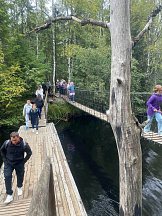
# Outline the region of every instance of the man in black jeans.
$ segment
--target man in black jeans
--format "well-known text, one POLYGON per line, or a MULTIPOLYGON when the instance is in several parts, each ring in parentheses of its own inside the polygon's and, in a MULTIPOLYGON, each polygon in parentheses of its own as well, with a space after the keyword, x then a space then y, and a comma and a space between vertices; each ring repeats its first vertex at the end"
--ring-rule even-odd
POLYGON ((22 195, 22 190, 21 188, 23 183, 24 173, 24 165, 30 157, 32 154, 32 152, 29 145, 20 137, 18 132, 12 132, 10 135, 10 139, 5 141, 2 146, 1 148, 1 152, 2 158, 4 162, 4 172, 5 182, 7 197, 4 203, 9 203, 13 200, 12 193, 13 193, 11 183, 12 185, 12 173, 14 169, 15 169, 17 177, 17 186, 18 196, 22 195), (24 159, 24 152, 26 152, 26 156, 24 159))

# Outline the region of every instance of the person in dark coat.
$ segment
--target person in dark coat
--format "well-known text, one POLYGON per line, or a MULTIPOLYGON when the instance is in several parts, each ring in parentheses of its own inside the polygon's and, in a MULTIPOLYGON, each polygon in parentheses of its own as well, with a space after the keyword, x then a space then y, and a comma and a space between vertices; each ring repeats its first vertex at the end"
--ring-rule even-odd
POLYGON ((12 132, 10 135, 10 139, 6 140, 3 144, 1 148, 1 153, 4 164, 4 172, 5 182, 7 197, 4 203, 10 203, 13 199, 13 195, 12 197, 13 192, 12 187, 12 174, 14 169, 15 169, 17 177, 17 188, 18 196, 22 195, 22 190, 21 188, 23 183, 24 175, 24 165, 29 159, 32 154, 31 148, 30 147, 27 142, 26 142, 20 137, 18 132, 12 132), (24 154, 26 151, 26 155, 24 159, 24 154))
POLYGON ((65 95, 67 95, 67 84, 64 79, 63 84, 63 95, 67 96, 65 95))
POLYGON ((42 86, 43 90, 43 95, 45 95, 46 90, 47 92, 47 87, 43 82, 42 86))
POLYGON ((29 114, 32 126, 33 130, 34 133, 34 125, 36 125, 36 134, 38 134, 38 127, 39 121, 38 116, 41 120, 41 116, 39 110, 36 108, 36 104, 33 104, 33 108, 31 109, 29 114))
POLYGON ((35 101, 35 103, 38 110, 39 108, 40 115, 41 117, 42 108, 44 105, 43 99, 42 99, 41 95, 38 95, 38 96, 35 101))
POLYGON ((49 80, 47 80, 47 82, 48 94, 50 94, 51 84, 49 80))

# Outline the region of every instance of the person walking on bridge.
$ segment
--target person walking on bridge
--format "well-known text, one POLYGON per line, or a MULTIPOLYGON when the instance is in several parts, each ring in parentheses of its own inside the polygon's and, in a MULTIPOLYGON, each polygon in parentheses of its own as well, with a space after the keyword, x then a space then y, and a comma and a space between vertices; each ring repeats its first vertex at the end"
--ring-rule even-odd
POLYGON ((41 87, 37 87, 39 88, 37 89, 35 94, 36 96, 37 98, 39 94, 40 96, 41 94, 42 100, 43 98, 43 89, 41 87))
POLYGON ((31 105, 30 100, 27 100, 27 102, 24 106, 23 111, 23 116, 25 116, 26 124, 26 131, 28 129, 29 123, 29 113, 32 108, 32 103, 31 105))
POLYGON ((47 88, 45 84, 43 82, 42 86, 43 90, 43 96, 47 95, 46 94, 47 88))
POLYGON ((162 86, 160 85, 156 85, 153 90, 155 92, 149 99, 147 103, 148 107, 147 112, 147 119, 149 119, 150 120, 148 124, 144 127, 144 131, 145 133, 149 133, 150 132, 151 124, 153 120, 154 116, 158 124, 158 134, 161 135, 162 135, 162 117, 160 109, 160 105, 162 102, 162 86))
POLYGON ((34 131, 34 125, 36 125, 36 134, 38 134, 38 127, 39 121, 38 116, 41 120, 41 117, 39 109, 36 108, 36 104, 33 104, 33 108, 31 109, 29 115, 30 115, 31 125, 32 123, 33 133, 34 131))
POLYGON ((44 103, 42 98, 39 94, 35 101, 36 106, 40 113, 40 117, 41 116, 42 108, 44 105, 44 103))
POLYGON ((74 100, 75 93, 75 89, 76 89, 73 82, 71 82, 71 84, 69 88, 70 92, 71 100, 72 102, 76 102, 74 100))
POLYGON ((32 154, 31 148, 30 147, 27 142, 26 142, 20 137, 18 132, 12 132, 10 135, 10 139, 5 141, 2 146, 1 148, 1 152, 2 158, 4 162, 4 172, 5 182, 7 197, 4 203, 10 203, 13 199, 13 195, 12 197, 13 192, 12 187, 12 173, 14 169, 15 169, 17 177, 17 188, 18 196, 22 195, 22 190, 21 188, 23 184, 24 172, 24 165, 29 159, 32 154), (24 154, 26 151, 26 156, 24 159, 24 154))
POLYGON ((51 84, 49 80, 47 80, 47 82, 48 94, 50 94, 51 84))

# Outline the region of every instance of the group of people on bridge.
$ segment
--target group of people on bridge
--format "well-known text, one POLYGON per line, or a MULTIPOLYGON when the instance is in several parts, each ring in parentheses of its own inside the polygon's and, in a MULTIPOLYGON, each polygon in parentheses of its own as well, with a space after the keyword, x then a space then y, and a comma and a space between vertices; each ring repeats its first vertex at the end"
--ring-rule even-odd
POLYGON ((75 88, 76 90, 74 83, 75 82, 72 82, 68 81, 68 83, 63 79, 61 79, 60 83, 58 79, 57 78, 56 87, 56 92, 59 93, 60 97, 61 95, 65 95, 63 96, 66 97, 68 96, 70 100, 70 96, 71 97, 71 101, 74 102, 75 102, 74 100, 75 92, 75 88))
POLYGON ((39 118, 41 119, 42 108, 44 105, 43 96, 44 98, 45 92, 43 88, 43 85, 40 85, 36 91, 35 96, 36 94, 36 98, 34 103, 32 105, 30 101, 31 100, 27 100, 27 102, 24 106, 23 111, 23 116, 25 116, 26 124, 26 131, 29 127, 29 120, 31 120, 31 123, 33 130, 34 133, 34 126, 36 126, 36 134, 38 134, 38 130, 39 118))
MULTIPOLYGON (((6 192, 7 196, 4 202, 4 203, 8 204, 9 203, 13 200, 12 179, 12 174, 14 170, 16 171, 17 179, 17 196, 21 196, 23 192, 22 191, 23 182, 25 169, 24 166, 27 161, 31 157, 32 153, 31 149, 28 143, 24 141, 22 137, 20 137, 18 132, 12 132, 10 135, 10 139, 6 140, 3 144, 1 148, 1 153, 4 164, 4 172, 5 182, 6 192), (24 153, 26 153, 26 154, 24 158, 24 153)), ((24 106, 23 111, 23 116, 25 116, 26 124, 26 131, 29 127, 29 120, 31 120, 31 124, 34 132, 34 127, 36 124, 36 134, 38 134, 38 130, 39 118, 41 119, 41 116, 42 108, 44 105, 43 98, 47 90, 49 94, 50 92, 51 85, 49 80, 48 79, 47 86, 43 84, 39 86, 35 93, 36 97, 34 104, 31 104, 30 100, 27 100, 27 102, 24 106)), ((57 79, 57 83, 56 88, 60 90, 58 90, 60 94, 64 94, 66 96, 71 96, 71 101, 74 101, 75 89, 74 83, 69 81, 67 85, 63 79, 60 83, 57 79)))
POLYGON ((37 95, 35 96, 41 95, 42 99, 44 99, 42 98, 46 95, 46 91, 48 90, 48 94, 50 94, 51 88, 51 84, 49 80, 47 80, 47 85, 43 83, 42 85, 39 85, 37 89, 35 94, 37 95))
MULTIPOLYGON (((25 168, 24 170, 24 165, 29 159, 32 154, 31 148, 30 147, 27 142, 24 141, 22 137, 20 137, 18 132, 12 132, 10 135, 10 139, 6 140, 3 144, 1 148, 1 153, 4 164, 4 172, 5 182, 6 192, 7 196, 4 202, 4 203, 8 204, 9 203, 13 200, 13 195, 12 197, 13 192, 12 187, 12 175, 14 169, 16 171, 17 179, 17 195, 20 196, 22 195, 22 188, 24 176, 25 168), (24 157, 24 153, 26 153, 25 159, 24 157)), ((44 105, 43 99, 43 95, 47 89, 50 91, 50 84, 46 88, 42 85, 39 86, 36 92, 36 98, 34 104, 31 104, 30 100, 27 100, 27 102, 24 106, 23 111, 23 116, 25 116, 26 122, 26 131, 29 127, 29 120, 31 120, 31 124, 34 132, 34 127, 36 124, 36 134, 38 134, 38 130, 39 118, 41 119, 41 116, 42 108, 44 105)))

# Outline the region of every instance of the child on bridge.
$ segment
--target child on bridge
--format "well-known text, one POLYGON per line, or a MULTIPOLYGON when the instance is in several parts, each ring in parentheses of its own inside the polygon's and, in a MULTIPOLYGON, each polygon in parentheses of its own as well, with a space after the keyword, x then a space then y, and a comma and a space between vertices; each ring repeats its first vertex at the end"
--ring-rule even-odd
POLYGON ((36 104, 33 104, 33 108, 31 109, 29 115, 30 115, 31 125, 32 123, 33 133, 34 131, 34 125, 36 125, 36 134, 38 134, 38 127, 39 121, 38 117, 41 119, 40 111, 36 108, 36 104))
POLYGON ((148 107, 147 114, 147 119, 149 119, 150 120, 148 124, 144 127, 144 131, 145 133, 149 133, 150 132, 151 124, 153 120, 154 116, 156 120, 158 125, 158 134, 161 135, 162 135, 162 116, 160 110, 160 105, 162 102, 162 86, 160 85, 156 85, 153 90, 155 92, 149 99, 147 103, 148 107))

